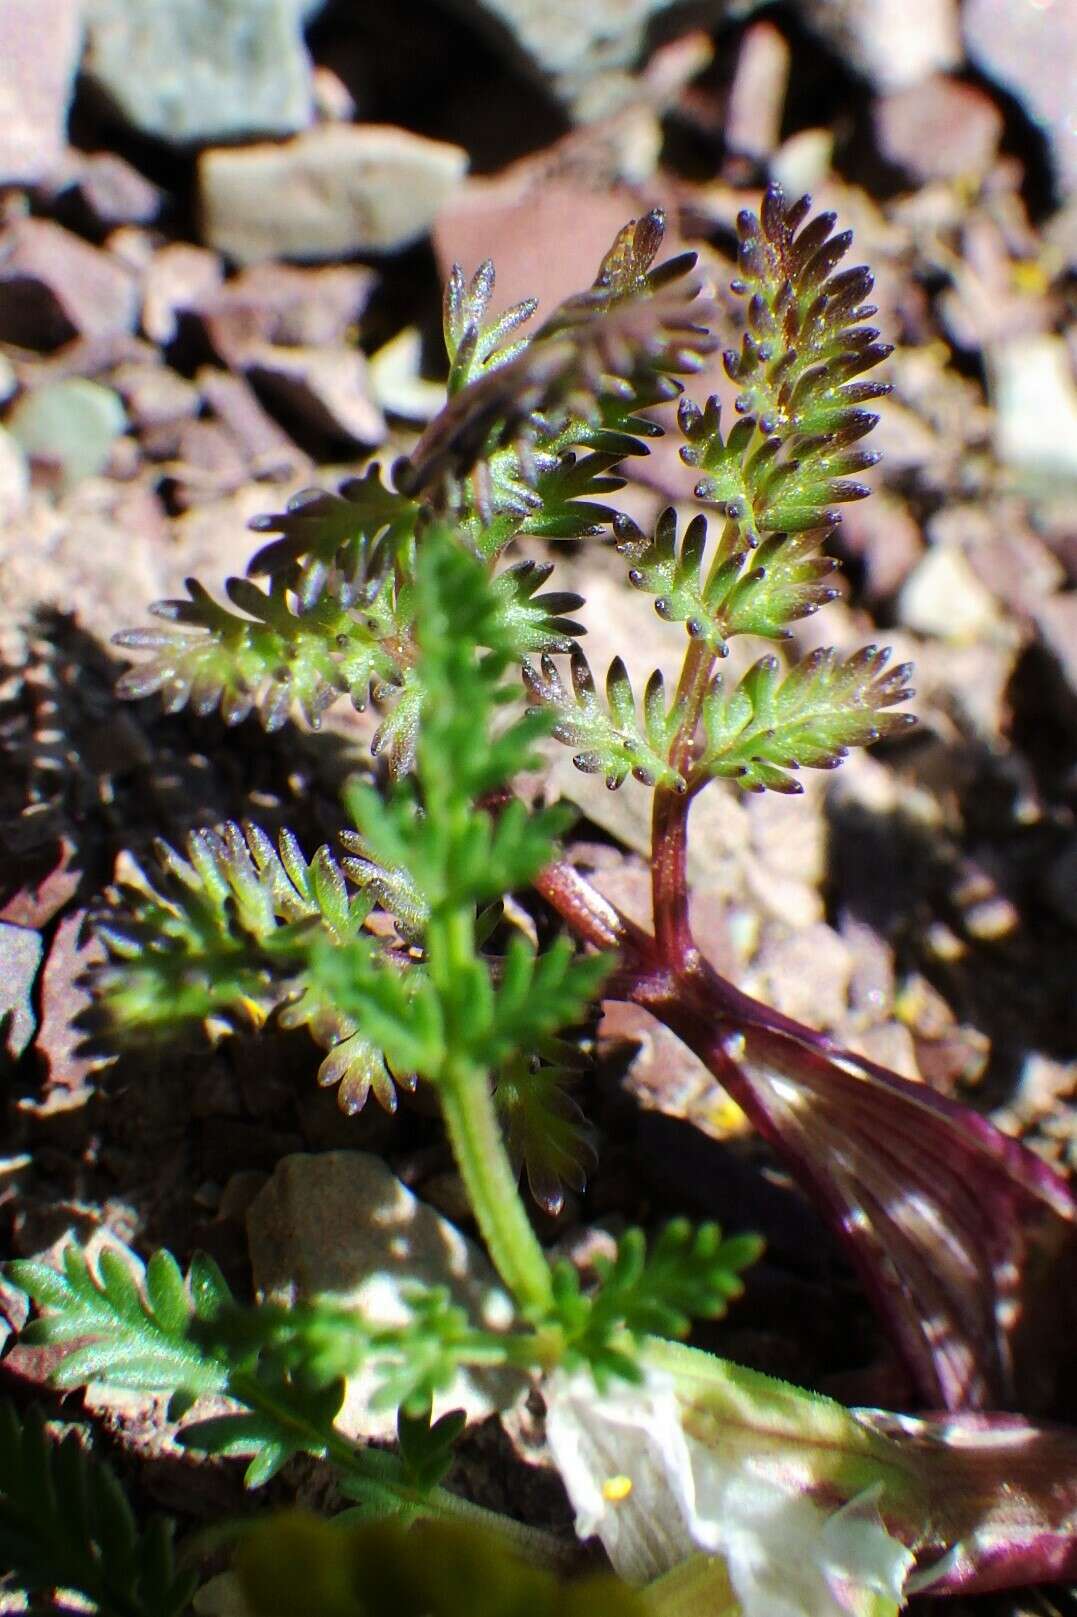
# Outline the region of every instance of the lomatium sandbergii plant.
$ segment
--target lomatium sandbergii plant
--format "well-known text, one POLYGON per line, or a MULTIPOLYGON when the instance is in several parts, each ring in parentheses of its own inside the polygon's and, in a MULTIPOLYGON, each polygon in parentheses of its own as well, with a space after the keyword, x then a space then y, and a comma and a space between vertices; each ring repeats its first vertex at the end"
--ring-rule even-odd
MULTIPOLYGON (((356 1507, 331 1525, 292 1513, 242 1538, 231 1610, 469 1614, 545 1613, 885 1617, 920 1587, 937 1594, 1077 1574, 1077 1437, 979 1411, 1016 1408, 1015 1351, 1029 1278, 1074 1235, 1074 1200, 1055 1173, 980 1117, 751 999, 715 971, 694 940, 685 862, 691 806, 703 790, 798 793, 800 770, 836 768, 849 751, 906 729, 909 670, 874 646, 781 660, 792 626, 835 595, 825 544, 843 502, 862 498, 881 359, 867 268, 839 269, 851 238, 771 186, 759 216, 743 213, 735 291, 745 301, 744 333, 724 363, 736 391, 731 416, 682 392, 719 342, 692 253, 657 262, 664 228, 658 211, 624 227, 588 289, 523 335, 533 303, 492 316, 493 266, 451 276, 444 300, 449 399, 408 457, 255 523, 268 538, 221 604, 196 582, 119 643, 148 656, 122 677, 122 693, 277 729, 298 713, 313 727, 338 698, 378 710, 372 769, 345 791, 339 852, 236 823, 193 833, 183 853, 163 844, 98 924, 111 958, 95 977, 99 1014, 112 1035, 136 1043, 197 1023, 305 1026, 346 1112, 424 1085, 435 1095, 473 1214, 508 1300, 497 1330, 416 1283, 407 1324, 379 1324, 339 1297, 241 1307, 207 1258, 185 1273, 161 1250, 144 1266, 70 1245, 61 1271, 21 1262, 8 1271, 42 1311, 25 1335, 61 1345, 60 1384, 94 1381, 167 1392, 186 1447, 248 1458, 247 1482, 260 1486, 298 1452, 325 1460, 356 1507), (554 1211, 587 1169, 586 1092, 571 1032, 602 997, 643 1006, 702 1057, 845 1243, 926 1408, 952 1412, 914 1418, 847 1409, 678 1343, 735 1299, 761 1243, 676 1219, 649 1238, 631 1228, 589 1286, 536 1238, 527 1197, 554 1211), (575 1580, 564 1542, 477 1508, 445 1486, 463 1416, 431 1412, 462 1367, 511 1367, 543 1389, 550 1447, 584 1535, 600 1537, 613 1571, 575 1580), (611 787, 652 794, 653 931, 607 903, 560 851, 572 809, 528 806, 514 787, 551 734, 611 787), (580 596, 547 588, 553 565, 510 557, 520 537, 615 545, 633 587, 686 636, 677 686, 654 674, 637 694, 620 659, 599 679, 581 649, 580 596), (620 462, 645 452, 679 394, 678 425, 699 511, 684 523, 670 510, 645 532, 614 506, 620 462), (348 1378, 363 1370, 399 1421, 396 1452, 362 1446, 335 1425, 348 1378), (529 888, 561 919, 561 936, 539 949, 504 900, 529 888), (745 635, 773 643, 738 681, 722 672, 731 640, 745 635)), ((0 1509, 9 1560, 29 1589, 69 1585, 109 1613, 181 1612, 191 1589, 169 1560, 167 1532, 141 1537, 107 1472, 11 1418, 0 1432, 0 1509), (63 1542, 62 1578, 41 1570, 63 1542)))

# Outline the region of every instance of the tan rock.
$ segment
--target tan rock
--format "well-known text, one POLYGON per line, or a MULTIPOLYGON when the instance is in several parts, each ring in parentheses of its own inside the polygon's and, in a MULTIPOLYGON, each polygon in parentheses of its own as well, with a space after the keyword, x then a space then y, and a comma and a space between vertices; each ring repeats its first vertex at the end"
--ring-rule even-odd
POLYGON ((393 126, 326 124, 282 144, 208 150, 198 164, 205 241, 241 264, 274 257, 308 260, 330 259, 360 252, 396 250, 422 236, 465 173, 468 158, 461 148, 415 135, 393 126))
POLYGON ((904 625, 921 633, 959 642, 975 641, 999 621, 999 608, 994 598, 981 582, 960 549, 950 545, 938 545, 929 550, 908 577, 899 597, 899 615, 904 625))
POLYGON ((151 340, 162 345, 171 341, 175 335, 180 314, 203 303, 223 284, 223 268, 217 254, 186 243, 175 243, 162 248, 154 257, 146 273, 143 288, 142 328, 151 340))
MULTIPOLYGON (((414 1196, 379 1158, 363 1152, 335 1151, 285 1157, 246 1213, 254 1283, 260 1295, 290 1304, 329 1292, 352 1305, 367 1318, 387 1325, 407 1323, 411 1312, 403 1293, 412 1284, 443 1286, 475 1322, 493 1330, 506 1327, 513 1309, 485 1256, 458 1229, 414 1196)), ((435 1414, 463 1407, 471 1420, 514 1405, 529 1387, 528 1378, 511 1370, 461 1372, 449 1389, 435 1399, 435 1414)), ((365 1370, 350 1379, 338 1425, 351 1437, 386 1438, 395 1432, 395 1412, 372 1411, 369 1406, 377 1379, 365 1370)))

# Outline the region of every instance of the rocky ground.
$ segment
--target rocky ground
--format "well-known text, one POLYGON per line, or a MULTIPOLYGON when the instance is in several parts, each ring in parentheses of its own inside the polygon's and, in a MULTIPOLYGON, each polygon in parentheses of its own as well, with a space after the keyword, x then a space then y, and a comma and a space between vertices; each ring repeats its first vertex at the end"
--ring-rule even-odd
MULTIPOLYGON (((405 8, 294 0, 234 0, 226 27, 208 0, 4 0, 0 22, 0 1051, 8 1125, 0 1176, 0 1249, 23 1257, 51 1252, 67 1230, 214 1253, 241 1291, 251 1286, 247 1209, 288 1153, 374 1149, 431 1204, 459 1217, 460 1195, 427 1108, 345 1117, 312 1080, 318 1060, 303 1038, 281 1034, 108 1061, 80 1043, 81 975, 97 949, 84 924, 123 852, 227 816, 293 826, 309 849, 335 831, 335 790, 370 740, 367 718, 334 710, 319 738, 289 726, 274 736, 115 700, 121 658, 108 641, 193 574, 214 588, 251 554, 247 520, 302 488, 404 450, 440 401, 438 284, 452 262, 495 258, 502 303, 535 292, 544 306, 587 283, 620 224, 659 202, 721 290, 728 283, 733 220, 769 176, 835 210, 877 275, 878 324, 893 343, 872 499, 849 510, 836 545, 845 564, 843 597, 798 635, 798 648, 884 639, 917 664, 917 731, 814 781, 800 800, 709 792, 696 812, 693 873, 700 936, 722 968, 748 989, 905 1073, 982 1106, 1063 1170, 1077 1168, 1077 1071, 1072 971, 1077 915, 1077 525, 1077 344, 1073 328, 1077 152, 1070 108, 1077 21, 1060 0, 807 0, 765 7, 613 0, 419 0, 405 8)), ((681 1209, 764 1226, 771 1250, 740 1309, 713 1339, 722 1352, 843 1396, 886 1398, 884 1348, 850 1278, 701 1067, 642 1014, 615 1007, 604 1018, 590 1100, 601 1148, 594 1180, 549 1230, 577 1250, 618 1222, 681 1209)), ((583 594, 593 663, 622 653, 634 674, 674 668, 681 638, 628 589, 609 551, 561 547, 559 573, 583 594)), ((596 787, 561 754, 553 778, 582 811, 573 854, 628 911, 645 916, 645 794, 596 787)), ((149 1498, 195 1522, 240 1502, 232 1472, 178 1460, 141 1405, 106 1409, 117 1455, 149 1498)), ((465 1454, 466 1484, 485 1501, 566 1515, 554 1484, 520 1466, 490 1425, 465 1454)), ((635 470, 624 500, 640 521, 692 493, 671 441, 635 470)), ((18 1349, 0 1364, 8 1388, 40 1391, 48 1355, 18 1349)), ((16 1294, 0 1289, 10 1327, 22 1321, 16 1294)))

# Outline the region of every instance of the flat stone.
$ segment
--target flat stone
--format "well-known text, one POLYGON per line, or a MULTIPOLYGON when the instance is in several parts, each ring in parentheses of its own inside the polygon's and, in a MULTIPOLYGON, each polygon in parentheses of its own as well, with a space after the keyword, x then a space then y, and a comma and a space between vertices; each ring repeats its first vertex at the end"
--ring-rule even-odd
POLYGON ((198 162, 204 238, 208 243, 240 264, 276 257, 314 261, 373 251, 393 251, 423 236, 464 175, 468 159, 463 149, 386 125, 333 125, 318 126, 286 143, 207 151, 198 162))
POLYGON ((899 1022, 891 1020, 867 1027, 851 1035, 849 1039, 850 1046, 855 1052, 901 1076, 917 1081, 924 1081, 917 1060, 916 1044, 908 1028, 899 1022))
MULTIPOLYGON (((553 78, 555 87, 569 99, 593 76, 629 67, 642 52, 646 27, 656 15, 677 10, 678 0, 552 0, 460 0, 459 8, 470 14, 478 25, 488 25, 497 44, 510 44, 530 68, 553 78)), ((727 8, 724 0, 707 0, 692 7, 691 18, 699 25, 709 17, 720 17, 727 8)))
POLYGON ((1003 130, 1003 117, 997 105, 980 89, 939 74, 879 98, 873 107, 876 138, 883 156, 921 183, 934 180, 978 179, 989 172, 996 157, 1003 130))
POLYGON ((429 380, 422 375, 422 335, 417 327, 405 327, 369 358, 367 369, 368 382, 374 400, 382 409, 407 421, 421 423, 429 421, 445 404, 446 392, 443 384, 429 380))
POLYGON ((1074 63, 1077 58, 1077 7, 1059 0, 1052 4, 1025 0, 968 0, 962 10, 962 24, 969 55, 986 74, 1013 93, 1048 137, 1061 192, 1069 191, 1077 180, 1077 126, 1074 121, 1074 63))
POLYGON ((865 593, 873 601, 887 598, 898 589, 921 556, 924 548, 920 527, 904 501, 885 490, 876 489, 870 499, 851 505, 846 509, 840 532, 841 546, 855 555, 865 568, 865 593))
POLYGON ((294 475, 307 463, 305 458, 281 427, 264 408, 250 384, 244 377, 205 367, 199 371, 197 380, 203 396, 217 419, 225 425, 246 455, 252 474, 256 476, 294 475))
POLYGON ((176 501, 183 509, 237 491, 250 478, 250 468, 242 445, 226 426, 217 421, 198 419, 183 424, 176 456, 178 486, 176 490, 176 501))
POLYGON ((789 1016, 816 1028, 833 1029, 841 1025, 847 1014, 849 988, 854 966, 852 953, 846 941, 824 922, 818 921, 783 938, 768 938, 746 974, 743 985, 747 990, 789 1016))
POLYGON ((791 62, 791 49, 783 34, 770 22, 762 21, 747 29, 741 44, 726 113, 725 134, 727 144, 732 151, 758 158, 768 157, 778 147, 791 62))
POLYGON ((710 1072, 680 1039, 639 1007, 621 1002, 609 1002, 604 1005, 597 1036, 604 1051, 609 1052, 610 1047, 630 1043, 637 1047, 625 1075, 625 1082, 631 1094, 647 1108, 656 1108, 676 1116, 701 1116, 718 1095, 718 1085, 710 1072))
POLYGON ((137 317, 138 293, 135 277, 112 256, 50 221, 29 217, 15 220, 0 239, 0 338, 27 347, 52 350, 76 336, 107 337, 131 331, 137 317))
MULTIPOLYGON (((968 550, 970 564, 995 598, 1006 603, 1007 608, 1012 615, 1034 617, 1040 605, 1064 584, 1066 575, 1061 561, 1036 534, 1023 527, 1018 518, 1011 523, 1000 522, 996 531, 968 550)), ((946 514, 940 512, 932 525, 940 523, 946 514)))
POLYGON ((785 140, 771 159, 770 172, 787 193, 796 196, 813 191, 828 180, 832 172, 834 147, 834 136, 831 130, 823 128, 811 128, 796 132, 785 140))
POLYGON ((199 304, 199 312, 208 337, 219 356, 230 365, 242 367, 246 348, 253 340, 298 347, 329 347, 344 344, 378 283, 374 272, 359 265, 331 265, 309 269, 270 261, 250 265, 199 304))
POLYGON ((848 990, 850 1020, 857 1027, 881 1023, 890 1015, 893 1007, 896 981, 893 949, 873 927, 847 910, 841 917, 840 933, 852 959, 848 990))
POLYGON ((4 0, 0 8, 0 185, 38 183, 49 178, 64 156, 67 118, 83 38, 79 0, 4 0))
POLYGON ((161 364, 131 362, 117 368, 112 375, 113 384, 125 403, 132 424, 139 432, 155 429, 192 418, 197 414, 201 403, 198 389, 172 369, 161 364))
MULTIPOLYGON (((639 193, 622 184, 607 185, 589 194, 571 173, 545 175, 530 160, 523 160, 497 176, 470 179, 438 214, 433 233, 439 271, 443 281, 457 262, 469 277, 487 257, 495 261, 496 279, 492 311, 502 310, 528 297, 538 298, 538 322, 563 299, 590 285, 609 246, 625 223, 642 212, 639 193), (556 242, 557 251, 536 251, 536 243, 556 242), (572 230, 564 232, 565 218, 573 218, 572 230)), ((678 243, 667 234, 662 256, 678 250, 678 243)), ((649 196, 646 206, 659 198, 649 196)))
POLYGON ((303 41, 300 8, 295 0, 200 0, 87 0, 87 48, 82 70, 131 127, 156 138, 181 145, 261 135, 288 135, 308 126, 313 116, 310 60, 303 41))
MULTIPOLYGON (((916 83, 932 74, 958 67, 964 59, 956 0, 800 0, 796 8, 806 21, 840 56, 879 89, 892 90, 916 83)), ((994 1, 986 0, 985 11, 994 1)))
POLYGON ((321 435, 359 445, 374 446, 386 437, 386 423, 368 388, 365 356, 357 349, 289 348, 263 343, 249 354, 246 369, 252 381, 274 397, 290 415, 300 417, 304 425, 321 435))
MULTIPOLYGON (((362 1152, 333 1151, 285 1157, 247 1211, 247 1229, 255 1289, 261 1297, 289 1305, 329 1292, 375 1323, 404 1325, 412 1315, 404 1294, 409 1285, 442 1286, 477 1325, 504 1330, 512 1320, 513 1309, 486 1257, 457 1228, 413 1195, 378 1157, 362 1152)), ((528 1391, 529 1379, 518 1372, 500 1369, 462 1371, 449 1388, 434 1399, 434 1415, 463 1407, 472 1421, 512 1406, 528 1391)), ((389 1438, 395 1434, 395 1412, 369 1409, 376 1380, 366 1371, 349 1379, 345 1401, 336 1424, 351 1438, 389 1438)))

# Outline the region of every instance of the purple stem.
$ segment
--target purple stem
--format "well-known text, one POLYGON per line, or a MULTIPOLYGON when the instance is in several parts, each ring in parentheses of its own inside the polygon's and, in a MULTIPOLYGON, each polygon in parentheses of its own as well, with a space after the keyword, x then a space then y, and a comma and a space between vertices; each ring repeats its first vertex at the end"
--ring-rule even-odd
MULTIPOLYGON (((838 1233, 870 1297, 885 1320, 926 1407, 1004 1407, 1016 1398, 1011 1349, 1014 1331, 1022 1321, 1021 1284, 1028 1237, 1058 1249, 1077 1234, 1077 1204, 1064 1181, 1044 1162, 971 1110, 845 1049, 838 1042, 755 1000, 719 976, 682 929, 683 861, 674 858, 655 865, 655 903, 676 921, 659 941, 618 911, 566 862, 550 866, 536 884, 581 939, 601 948, 620 950, 620 963, 604 994, 642 1006, 679 1036, 728 1090, 838 1233)), ((688 804, 668 793, 655 827, 685 824, 688 804)))

